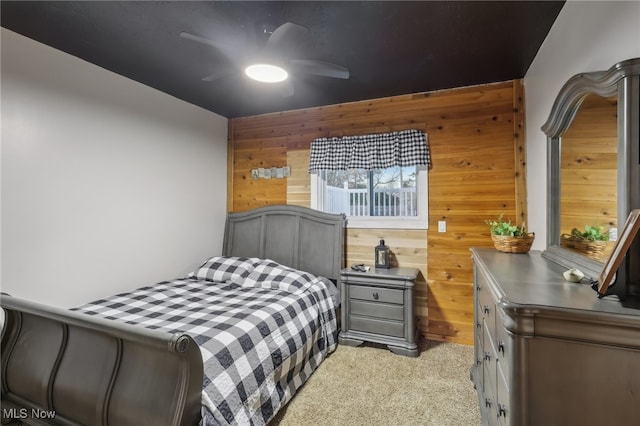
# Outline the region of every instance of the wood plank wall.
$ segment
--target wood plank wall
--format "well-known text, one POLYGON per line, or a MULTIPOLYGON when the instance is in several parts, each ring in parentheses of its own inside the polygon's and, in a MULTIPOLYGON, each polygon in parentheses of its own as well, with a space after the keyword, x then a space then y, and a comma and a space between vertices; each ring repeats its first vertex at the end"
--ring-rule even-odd
POLYGON ((419 317, 418 325, 423 336, 433 339, 473 345, 473 272, 469 249, 473 246, 492 246, 485 220, 496 217, 501 213, 519 222, 526 219, 526 201, 523 88, 521 80, 408 95, 233 119, 229 122, 229 182, 228 207, 230 211, 243 211, 265 205, 285 203, 310 206, 310 179, 307 170, 310 143, 314 138, 384 132, 414 128, 425 130, 428 135, 433 163, 429 173, 429 230, 347 229, 346 263, 373 263, 373 248, 383 237, 394 253, 396 264, 420 268, 421 273, 416 287, 416 310, 419 317), (289 164, 292 176, 286 179, 252 180, 250 170, 259 167, 279 167, 289 164), (438 220, 447 221, 447 232, 438 234, 438 220))

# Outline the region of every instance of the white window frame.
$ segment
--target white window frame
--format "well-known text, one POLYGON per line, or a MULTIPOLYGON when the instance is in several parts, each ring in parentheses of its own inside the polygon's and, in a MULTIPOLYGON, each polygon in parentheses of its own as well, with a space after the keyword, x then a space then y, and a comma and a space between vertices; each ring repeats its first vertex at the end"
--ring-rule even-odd
MULTIPOLYGON (((390 229, 428 229, 428 169, 419 166, 416 181, 416 192, 418 199, 418 216, 347 216, 347 228, 390 229)), ((326 182, 321 176, 321 172, 313 172, 311 175, 311 207, 317 210, 324 211, 326 192, 326 182)))

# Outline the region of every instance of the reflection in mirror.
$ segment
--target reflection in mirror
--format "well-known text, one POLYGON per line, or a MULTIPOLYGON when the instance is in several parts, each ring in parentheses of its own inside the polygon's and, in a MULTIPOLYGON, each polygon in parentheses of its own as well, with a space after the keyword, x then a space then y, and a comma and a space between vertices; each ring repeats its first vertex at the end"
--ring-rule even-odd
POLYGON ((618 142, 617 125, 617 96, 605 98, 592 93, 585 98, 566 132, 561 136, 560 163, 560 242, 562 247, 570 249, 603 263, 614 244, 617 227, 617 147, 618 142))
MULTIPOLYGON (((640 98, 640 58, 633 58, 613 64, 608 70, 587 72, 574 75, 563 86, 555 99, 548 119, 542 127, 547 139, 547 248, 542 254, 545 258, 568 268, 578 268, 590 279, 597 280, 603 270, 603 263, 564 244, 562 236, 576 227, 584 231, 586 226, 601 225, 616 228, 626 221, 632 211, 640 208, 640 98), (612 167, 613 158, 617 158, 616 179, 614 183, 612 167), (617 140, 617 145, 609 145, 608 139, 617 140), (609 111, 601 115, 595 112, 605 109, 609 111), (616 129, 611 122, 617 122, 616 129)), ((609 287, 606 294, 618 296, 621 300, 629 296, 640 296, 640 237, 636 237, 630 244, 629 250, 616 272, 615 284, 609 287)))

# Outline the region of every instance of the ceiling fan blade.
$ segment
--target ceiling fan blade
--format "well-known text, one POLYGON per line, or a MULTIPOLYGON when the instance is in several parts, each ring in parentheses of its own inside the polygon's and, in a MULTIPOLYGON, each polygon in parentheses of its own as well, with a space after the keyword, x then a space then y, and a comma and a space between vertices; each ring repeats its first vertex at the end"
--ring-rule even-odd
POLYGON ((231 51, 233 47, 223 43, 212 40, 183 31, 180 33, 180 37, 201 43, 208 45, 223 51, 231 51))
MULTIPOLYGON (((236 66, 241 66, 245 61, 245 54, 248 49, 240 43, 234 41, 226 38, 225 41, 218 41, 206 38, 183 31, 180 33, 180 37, 203 44, 214 47, 218 51, 223 54, 225 58, 236 66)), ((208 76, 205 81, 211 81, 208 76)))
POLYGON ((226 77, 234 72, 236 70, 230 69, 223 69, 203 78, 202 77, 202 81, 208 82, 212 82, 220 79, 226 77))
POLYGON ((306 27, 289 22, 287 22, 275 29, 268 39, 265 49, 268 53, 277 53, 281 55, 284 55, 300 41, 301 37, 305 36, 310 31, 306 27))
POLYGON ((349 79, 350 74, 348 69, 339 65, 327 62, 314 60, 300 59, 292 59, 289 61, 298 71, 310 74, 320 76, 342 79, 349 79))

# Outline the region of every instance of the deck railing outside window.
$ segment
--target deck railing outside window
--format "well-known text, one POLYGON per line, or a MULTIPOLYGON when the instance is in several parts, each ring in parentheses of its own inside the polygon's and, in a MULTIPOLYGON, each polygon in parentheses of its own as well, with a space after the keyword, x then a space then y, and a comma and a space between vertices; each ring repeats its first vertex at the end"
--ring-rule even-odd
POLYGON ((327 211, 334 213, 344 213, 349 216, 417 216, 417 200, 415 187, 403 188, 375 188, 373 191, 373 206, 370 205, 370 196, 367 189, 350 189, 327 186, 327 211))

